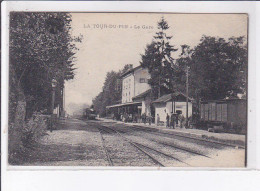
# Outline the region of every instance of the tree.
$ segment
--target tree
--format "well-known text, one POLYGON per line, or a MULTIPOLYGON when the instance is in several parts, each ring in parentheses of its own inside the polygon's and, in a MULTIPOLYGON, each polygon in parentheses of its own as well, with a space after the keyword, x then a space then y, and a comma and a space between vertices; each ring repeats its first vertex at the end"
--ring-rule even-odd
POLYGON ((64 80, 69 80, 74 78, 74 55, 77 50, 76 46, 76 42, 80 42, 82 37, 71 37, 71 15, 67 13, 50 13, 44 12, 40 13, 22 12, 12 12, 10 15, 10 62, 14 72, 10 73, 10 77, 14 76, 17 81, 17 86, 21 87, 22 92, 25 96, 26 106, 26 115, 28 119, 34 111, 49 109, 51 101, 51 83, 52 79, 56 79, 58 82, 58 86, 56 90, 56 95, 55 106, 59 103, 62 98, 62 90, 64 86, 64 80))
MULTIPOLYGON (((221 99, 227 98, 238 97, 238 94, 245 94, 247 81, 246 79, 247 75, 247 47, 244 37, 233 37, 226 40, 222 38, 211 37, 207 36, 203 36, 200 42, 191 52, 190 56, 186 57, 181 57, 177 62, 179 67, 182 68, 188 65, 190 69, 189 79, 189 95, 195 98, 199 98, 204 100, 221 99)), ((184 81, 179 79, 179 84, 185 84, 184 81)))
POLYGON ((100 116, 105 116, 106 112, 106 106, 112 105, 117 103, 121 101, 122 97, 121 86, 122 86, 121 75, 130 69, 134 68, 132 64, 126 64, 123 69, 117 72, 113 71, 108 72, 101 92, 94 98, 93 103, 94 108, 100 116))
POLYGON ((178 51, 170 44, 169 40, 173 37, 167 35, 166 32, 169 28, 167 21, 163 17, 158 23, 158 27, 159 31, 155 35, 151 44, 147 45, 144 55, 141 55, 141 61, 140 63, 142 67, 148 68, 151 78, 148 82, 151 86, 154 97, 159 97, 164 94, 173 91, 172 80, 174 76, 174 60, 171 55, 173 52, 178 51))

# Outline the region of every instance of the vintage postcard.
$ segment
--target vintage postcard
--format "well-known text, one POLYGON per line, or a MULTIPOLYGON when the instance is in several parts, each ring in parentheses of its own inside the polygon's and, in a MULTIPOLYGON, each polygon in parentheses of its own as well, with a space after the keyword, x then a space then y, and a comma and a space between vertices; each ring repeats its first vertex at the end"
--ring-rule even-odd
POLYGON ((41 166, 106 167, 180 167, 184 168, 199 167, 218 167, 233 168, 247 166, 246 143, 247 132, 248 62, 248 14, 193 14, 155 13, 49 12, 26 12, 12 11, 9 18, 9 92, 8 131, 8 166, 41 166))

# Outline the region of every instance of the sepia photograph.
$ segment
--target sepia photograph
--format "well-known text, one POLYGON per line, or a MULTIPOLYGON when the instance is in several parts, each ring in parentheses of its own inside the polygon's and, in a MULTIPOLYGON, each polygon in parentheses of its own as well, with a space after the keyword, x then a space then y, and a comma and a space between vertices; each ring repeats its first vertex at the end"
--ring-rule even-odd
POLYGON ((26 12, 12 11, 9 18, 9 65, 8 120, 8 166, 30 166, 115 167, 153 167, 160 168, 173 167, 184 168, 247 168, 248 100, 248 23, 249 19, 248 14, 212 14, 165 13, 73 12, 26 12))

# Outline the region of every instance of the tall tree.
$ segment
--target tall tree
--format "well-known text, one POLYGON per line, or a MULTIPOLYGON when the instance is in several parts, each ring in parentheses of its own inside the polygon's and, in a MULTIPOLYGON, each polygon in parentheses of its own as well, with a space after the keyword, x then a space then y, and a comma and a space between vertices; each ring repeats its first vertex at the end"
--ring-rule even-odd
POLYGON ((80 42, 82 37, 71 37, 71 15, 67 13, 50 13, 44 12, 40 13, 22 12, 11 12, 10 17, 10 64, 14 70, 10 77, 13 75, 17 80, 17 84, 24 93, 26 101, 26 111, 27 117, 30 117, 34 111, 43 110, 49 108, 51 95, 51 85, 52 79, 56 79, 58 82, 58 86, 56 90, 56 105, 62 97, 61 95, 61 91, 64 85, 64 80, 71 80, 74 76, 74 55, 77 50, 75 42, 80 42))
POLYGON ((123 69, 118 71, 119 72, 112 71, 108 72, 101 92, 94 98, 93 103, 94 108, 101 116, 105 116, 106 112, 106 106, 112 105, 117 103, 121 101, 122 97, 121 86, 122 86, 121 75, 130 69, 134 68, 132 64, 126 64, 123 69))
MULTIPOLYGON (((190 95, 195 98, 200 98, 205 100, 216 99, 221 99, 234 97, 238 97, 239 94, 246 94, 247 70, 247 47, 244 37, 239 37, 237 38, 233 37, 226 40, 222 38, 211 37, 207 36, 203 36, 200 43, 195 47, 190 56, 186 57, 181 57, 177 62, 179 67, 184 68, 187 64, 190 68, 189 81, 190 91, 190 95)), ((184 81, 179 79, 179 84, 185 84, 184 81)))
POLYGON ((154 97, 158 97, 173 90, 172 82, 174 71, 174 60, 171 55, 174 52, 178 50, 173 47, 168 40, 172 39, 172 36, 168 36, 166 33, 169 28, 170 28, 166 20, 162 17, 158 24, 158 31, 154 37, 152 43, 146 46, 145 55, 141 55, 141 59, 142 59, 140 63, 143 67, 147 68, 152 78, 148 82, 151 86, 154 97))

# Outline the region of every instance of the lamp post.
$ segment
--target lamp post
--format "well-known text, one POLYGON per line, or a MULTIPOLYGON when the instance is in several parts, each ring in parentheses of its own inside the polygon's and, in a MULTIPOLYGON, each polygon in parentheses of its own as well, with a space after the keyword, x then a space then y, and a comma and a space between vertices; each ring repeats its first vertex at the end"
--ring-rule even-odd
POLYGON ((54 111, 55 97, 55 90, 57 85, 57 81, 54 79, 53 78, 52 82, 51 86, 52 84, 52 93, 51 108, 51 127, 50 131, 52 132, 53 127, 54 115, 54 111))

